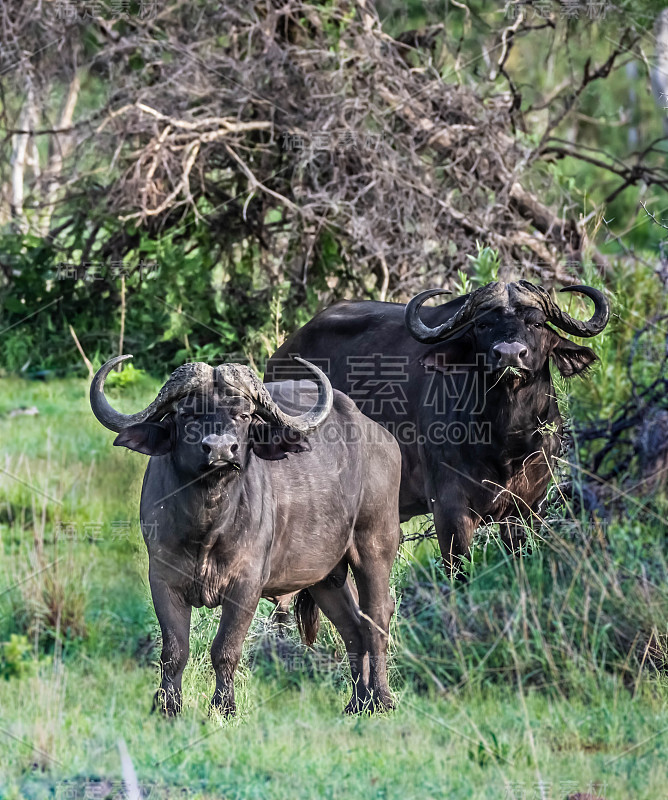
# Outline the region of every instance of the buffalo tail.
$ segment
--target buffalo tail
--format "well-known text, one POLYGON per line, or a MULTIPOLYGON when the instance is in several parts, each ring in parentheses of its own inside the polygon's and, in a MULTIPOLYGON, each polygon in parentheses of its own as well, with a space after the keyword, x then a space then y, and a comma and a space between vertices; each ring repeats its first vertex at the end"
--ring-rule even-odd
POLYGON ((299 592, 294 602, 294 613, 298 628, 302 639, 306 645, 311 646, 315 641, 319 628, 319 609, 308 590, 304 589, 299 592))

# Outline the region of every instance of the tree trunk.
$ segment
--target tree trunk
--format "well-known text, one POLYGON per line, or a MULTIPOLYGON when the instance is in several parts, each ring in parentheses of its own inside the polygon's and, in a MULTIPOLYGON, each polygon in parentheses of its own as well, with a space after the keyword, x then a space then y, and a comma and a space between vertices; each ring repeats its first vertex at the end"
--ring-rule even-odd
POLYGON ((662 11, 657 17, 654 28, 656 40, 655 47, 655 62, 651 68, 651 84, 657 105, 662 109, 664 134, 668 136, 668 12, 668 8, 662 11))
MULTIPOLYGON (((48 234, 55 203, 60 185, 60 177, 65 159, 72 149, 74 137, 72 133, 55 133, 50 140, 50 153, 48 163, 44 171, 46 182, 43 194, 42 207, 42 213, 40 217, 39 230, 41 237, 48 234)), ((64 100, 57 126, 60 131, 71 127, 74 113, 80 90, 80 83, 79 74, 75 71, 64 100)))
POLYGON ((12 221, 18 230, 25 232, 28 226, 24 211, 24 184, 26 164, 28 149, 32 134, 27 132, 34 130, 35 114, 35 103, 33 85, 29 83, 26 97, 19 118, 18 124, 20 133, 15 134, 12 138, 12 153, 10 161, 11 167, 11 189, 10 212, 12 221))

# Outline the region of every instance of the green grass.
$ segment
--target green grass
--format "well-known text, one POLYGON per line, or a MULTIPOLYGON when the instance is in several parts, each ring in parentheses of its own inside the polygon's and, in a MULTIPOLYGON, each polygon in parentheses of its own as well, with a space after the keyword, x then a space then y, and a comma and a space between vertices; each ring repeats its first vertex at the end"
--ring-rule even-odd
POLYGON ((586 789, 592 784, 606 784, 606 797, 661 797, 666 785, 665 743, 658 736, 624 758, 618 755, 667 725, 665 704, 654 690, 634 699, 625 691, 601 692, 594 698, 559 701, 531 692, 522 699, 512 690, 453 694, 442 697, 400 692, 398 711, 384 717, 352 719, 341 715, 342 695, 308 680, 301 689, 272 685, 254 678, 244 680, 239 719, 228 723, 206 719, 206 699, 190 703, 181 719, 170 723, 147 715, 145 701, 153 687, 151 671, 114 658, 97 663, 70 667, 65 673, 27 680, 13 685, 12 702, 23 706, 22 721, 11 723, 11 732, 29 745, 8 738, 3 746, 4 762, 11 764, 14 786, 22 784, 25 795, 38 796, 60 775, 79 785, 101 779, 118 780, 120 774, 116 741, 124 737, 141 783, 156 786, 156 796, 174 796, 176 787, 190 787, 191 796, 243 798, 328 797, 335 798, 510 797, 509 788, 515 787, 517 797, 533 796, 539 781, 552 788, 549 797, 564 797, 559 788, 586 789))
MULTIPOLYGON (((139 530, 138 504, 145 457, 112 447, 113 436, 91 417, 85 380, 30 382, 10 378, 0 382, 0 734, 0 797, 83 797, 119 791, 121 775, 118 740, 125 740, 140 783, 149 797, 256 798, 541 798, 565 798, 569 792, 590 791, 608 799, 665 797, 668 784, 668 682, 663 672, 668 651, 668 571, 660 499, 649 509, 632 505, 606 529, 551 508, 548 524, 537 533, 532 552, 512 559, 496 544, 494 528, 482 530, 467 569, 469 582, 451 584, 442 572, 432 541, 404 544, 392 575, 399 608, 392 629, 391 679, 398 709, 381 717, 346 718, 342 713, 349 689, 339 641, 329 625, 324 625, 314 653, 300 646, 293 631, 279 643, 267 624, 270 604, 261 603, 237 678, 239 717, 229 723, 206 714, 214 683, 208 652, 219 614, 204 610, 193 613, 191 657, 184 679, 185 714, 168 722, 148 712, 157 681, 157 627, 147 585, 147 560, 139 530), (13 407, 36 405, 39 416, 5 416, 13 407)), ((158 381, 141 377, 118 389, 113 402, 126 411, 154 397, 158 381)), ((600 344, 607 387, 626 387, 615 360, 623 345, 612 338, 600 344)), ((600 386, 586 381, 573 385, 572 408, 596 404, 600 386)))

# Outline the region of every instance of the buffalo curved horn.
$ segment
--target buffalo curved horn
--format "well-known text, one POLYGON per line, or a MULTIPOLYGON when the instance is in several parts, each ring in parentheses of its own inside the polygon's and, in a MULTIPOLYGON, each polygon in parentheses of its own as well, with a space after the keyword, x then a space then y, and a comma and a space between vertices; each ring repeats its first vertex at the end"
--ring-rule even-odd
POLYGON ((292 416, 281 410, 271 396, 266 387, 254 372, 246 366, 234 364, 224 364, 216 369, 217 376, 226 384, 235 388, 250 399, 281 425, 303 434, 309 434, 318 428, 325 420, 331 411, 333 403, 333 390, 329 379, 318 367, 304 359, 295 356, 294 359, 303 365, 313 374, 318 390, 317 400, 313 407, 300 415, 292 416))
POLYGON ((412 298, 406 306, 404 315, 405 325, 409 332, 417 341, 428 344, 437 342, 447 333, 452 329, 453 320, 451 319, 435 328, 431 328, 423 323, 419 316, 419 311, 423 304, 430 298, 442 294, 450 294, 448 290, 433 289, 424 291, 412 298))
POLYGON ((104 386, 107 376, 116 365, 130 359, 133 355, 122 355, 109 360, 96 373, 91 384, 90 393, 90 400, 92 411, 100 423, 109 429, 117 433, 130 426, 152 419, 159 419, 172 409, 177 401, 191 392, 196 391, 213 379, 213 369, 209 365, 199 362, 187 363, 177 368, 168 379, 153 402, 142 411, 128 415, 116 411, 109 403, 104 393, 104 386))
POLYGON ((575 319, 559 308, 546 291, 541 287, 537 287, 525 281, 520 281, 521 284, 539 294, 541 305, 546 315, 547 320, 568 334, 574 335, 584 338, 592 337, 601 333, 607 325, 610 315, 610 308, 608 300, 602 292, 592 287, 584 285, 574 285, 562 288, 560 292, 576 292, 584 295, 593 301, 595 308, 594 313, 588 321, 582 321, 575 319))
POLYGON ((458 311, 449 320, 434 328, 427 327, 420 319, 418 313, 421 307, 426 300, 439 294, 450 294, 445 290, 427 290, 416 295, 407 305, 405 311, 405 325, 409 332, 417 341, 427 344, 435 343, 445 338, 451 333, 455 332, 457 328, 471 321, 473 315, 480 302, 488 295, 493 295, 498 287, 498 282, 494 282, 487 285, 480 287, 471 293, 458 311))

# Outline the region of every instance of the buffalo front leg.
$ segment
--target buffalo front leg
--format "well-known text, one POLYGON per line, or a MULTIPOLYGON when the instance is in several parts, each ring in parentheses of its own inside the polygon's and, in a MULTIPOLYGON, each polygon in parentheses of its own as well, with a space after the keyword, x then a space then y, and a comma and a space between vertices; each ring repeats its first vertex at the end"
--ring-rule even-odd
POLYGON ((214 639, 211 650, 211 657, 216 679, 216 686, 211 702, 212 709, 217 709, 226 717, 234 715, 236 711, 234 688, 234 675, 241 656, 244 641, 260 599, 260 591, 256 593, 236 593, 223 598, 221 617, 218 633, 214 639))
POLYGON ((518 500, 516 514, 501 521, 499 528, 501 541, 507 551, 515 555, 519 553, 527 544, 529 540, 529 534, 537 527, 536 523, 540 523, 541 519, 540 513, 544 498, 540 498, 530 506, 523 505, 518 500))
POLYGON ((531 518, 525 519, 518 515, 517 517, 506 519, 501 522, 499 526, 499 534, 501 542, 507 551, 516 556, 526 544, 528 539, 527 532, 533 527, 531 518))
POLYGON ((160 688, 154 696, 153 709, 158 709, 167 716, 174 716, 182 710, 182 675, 189 656, 189 637, 191 613, 191 607, 162 581, 150 579, 152 598, 162 635, 162 649, 160 658, 161 678, 160 688))
POLYGON ((433 506, 434 525, 445 568, 450 576, 454 576, 458 571, 460 557, 469 555, 477 524, 467 509, 459 506, 453 507, 449 500, 442 501, 437 499, 433 506))

